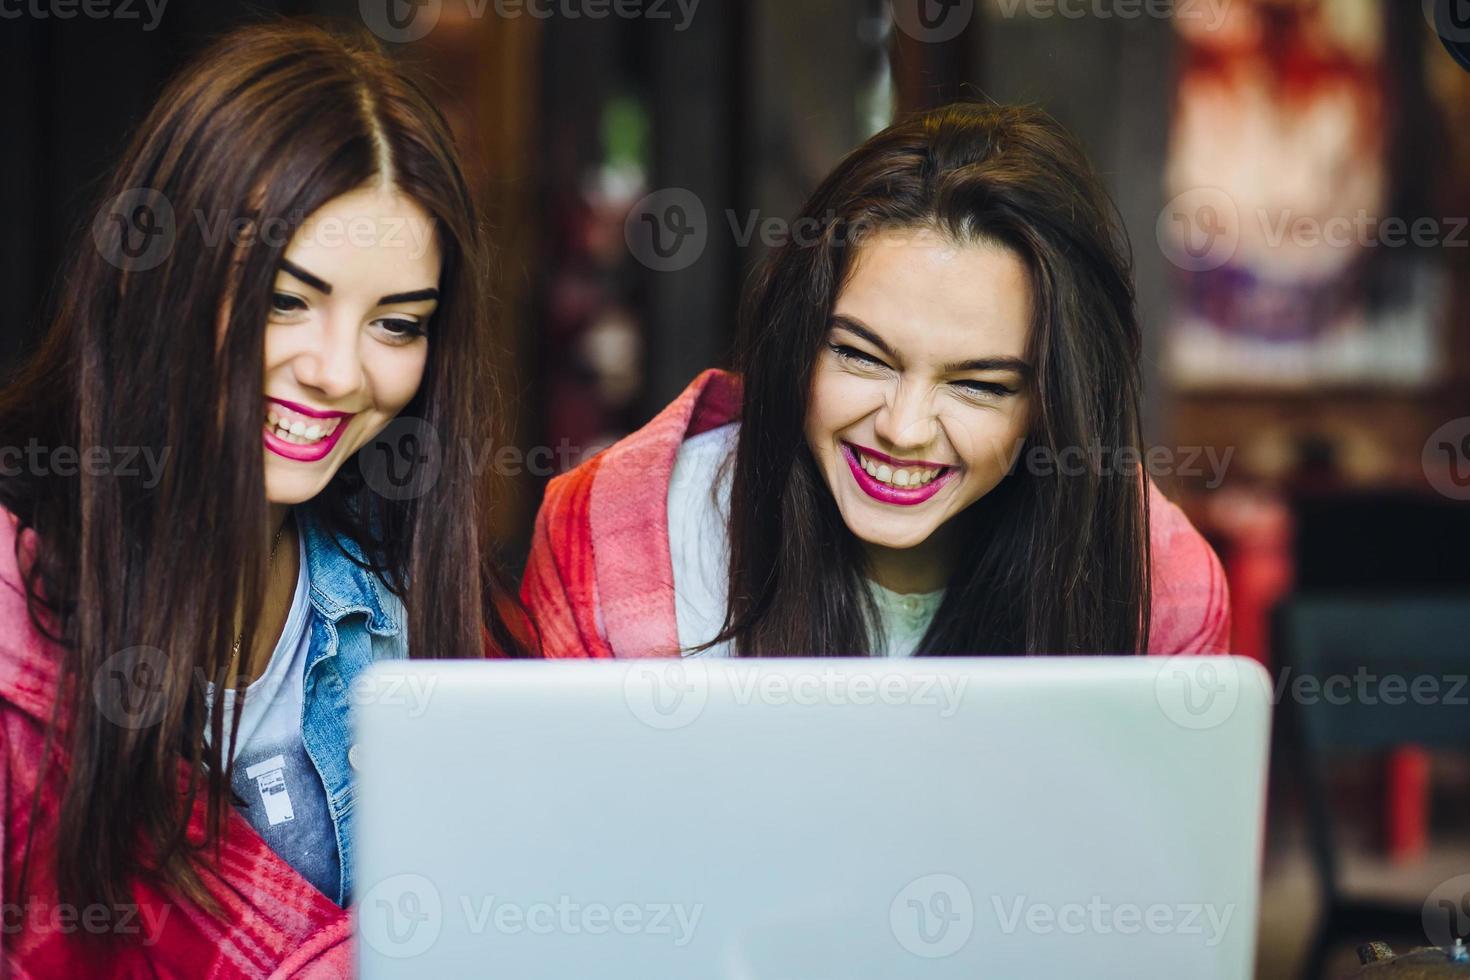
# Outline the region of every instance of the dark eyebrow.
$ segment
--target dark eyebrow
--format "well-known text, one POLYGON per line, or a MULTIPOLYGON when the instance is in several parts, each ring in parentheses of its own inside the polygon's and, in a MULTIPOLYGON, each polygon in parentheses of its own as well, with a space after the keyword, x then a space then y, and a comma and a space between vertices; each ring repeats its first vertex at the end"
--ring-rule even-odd
POLYGON ((405 303, 426 300, 439 300, 440 292, 434 288, 426 288, 419 290, 385 295, 378 300, 378 305, 387 305, 397 303, 405 303))
MULTIPOLYGON (((969 371, 1012 371, 1029 377, 1032 368, 1024 359, 1007 356, 993 356, 946 364, 942 371, 947 374, 961 373, 969 371)), ((847 315, 834 315, 832 319, 833 326, 843 329, 869 342, 890 358, 897 359, 897 356, 881 337, 865 324, 847 315)))
POLYGON ((895 353, 880 336, 860 321, 845 315, 833 315, 832 320, 833 326, 843 329, 865 340, 877 348, 888 357, 897 359, 895 353))
POLYGON ((1030 373, 1030 365, 1022 359, 1005 356, 999 356, 969 360, 945 365, 943 369, 945 374, 961 373, 971 371, 983 372, 988 371, 1011 371, 1027 377, 1030 373))
MULTIPOLYGON (((284 258, 280 261, 282 268, 297 279, 327 295, 332 294, 333 286, 317 276, 284 258)), ((439 300, 440 292, 433 287, 413 291, 390 294, 383 296, 376 302, 378 306, 427 300, 439 300)))
POLYGON ((327 295, 331 294, 333 287, 329 283, 296 265, 288 260, 281 258, 281 267, 291 275, 306 284, 327 295))

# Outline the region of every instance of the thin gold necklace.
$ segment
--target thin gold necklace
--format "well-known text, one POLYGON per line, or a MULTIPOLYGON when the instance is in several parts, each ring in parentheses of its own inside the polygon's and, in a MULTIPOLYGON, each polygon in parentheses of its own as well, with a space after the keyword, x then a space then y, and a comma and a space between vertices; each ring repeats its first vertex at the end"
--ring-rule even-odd
MULTIPOLYGON (((268 559, 268 573, 273 566, 278 546, 286 525, 284 521, 274 536, 268 559)), ((232 654, 230 662, 230 669, 233 670, 241 649, 243 638, 243 629, 236 637, 232 646, 232 654)))

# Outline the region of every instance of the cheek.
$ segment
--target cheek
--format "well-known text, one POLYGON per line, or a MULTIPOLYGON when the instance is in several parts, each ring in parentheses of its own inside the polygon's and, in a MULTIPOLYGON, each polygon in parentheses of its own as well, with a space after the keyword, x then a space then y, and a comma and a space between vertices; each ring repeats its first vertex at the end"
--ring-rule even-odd
POLYGON ((808 410, 807 432, 810 439, 815 443, 823 437, 830 437, 880 408, 883 400, 883 385, 878 381, 858 377, 850 373, 830 366, 824 362, 818 366, 813 382, 808 410))
POLYGON ((412 400, 421 386, 427 363, 428 344, 422 342, 399 348, 383 348, 373 352, 365 358, 364 368, 373 394, 374 410, 386 416, 394 416, 412 400))
POLYGON ((292 354, 287 339, 283 336, 283 332, 274 325, 268 324, 264 332, 263 344, 264 358, 264 370, 265 376, 269 377, 273 371, 290 360, 292 354))
POLYGON ((945 430, 955 451, 973 476, 983 479, 999 477, 1009 468, 1020 444, 1027 434, 1027 412, 1024 403, 1001 410, 974 410, 956 414, 945 420, 945 430))

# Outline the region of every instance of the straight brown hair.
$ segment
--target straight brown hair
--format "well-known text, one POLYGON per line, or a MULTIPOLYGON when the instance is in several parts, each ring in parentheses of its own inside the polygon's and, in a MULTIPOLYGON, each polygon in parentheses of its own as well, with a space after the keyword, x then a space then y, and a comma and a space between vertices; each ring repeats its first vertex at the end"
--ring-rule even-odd
MULTIPOLYGON (((866 554, 843 521, 803 437, 813 373, 836 301, 866 235, 885 229, 932 228, 958 244, 988 243, 1011 249, 1028 268, 1035 310, 1027 359, 1034 367, 1032 420, 1024 452, 1043 446, 1055 461, 1064 447, 1141 448, 1139 349, 1128 248, 1116 211, 1079 146, 1054 120, 1035 108, 958 103, 912 116, 872 137, 843 160, 810 197, 791 227, 821 229, 820 235, 793 237, 769 256, 744 313, 737 366, 744 378, 743 410, 731 489, 729 602, 722 632, 712 643, 733 641, 739 656, 870 654, 877 613, 865 582, 866 554)), ((1131 654, 1147 649, 1150 608, 1149 516, 1145 479, 1084 466, 1079 475, 1017 465, 998 486, 953 520, 965 544, 919 653, 934 654, 1131 654)))
MULTIPOLYGON (((152 227, 160 227, 159 201, 173 210, 173 241, 162 262, 140 264, 125 247, 126 222, 101 221, 80 235, 58 311, 39 353, 0 397, 0 444, 147 448, 167 462, 157 483, 121 473, 26 474, 0 482, 0 501, 37 535, 39 554, 25 576, 33 620, 63 649, 53 741, 61 751, 65 784, 54 844, 60 898, 77 906, 126 903, 132 880, 145 875, 208 905, 197 867, 217 843, 230 800, 222 705, 229 678, 235 608, 243 597, 248 650, 265 589, 267 512, 261 447, 264 333, 275 276, 292 231, 323 204, 371 181, 388 181, 431 216, 442 257, 439 306, 429 325, 429 356, 420 389, 401 416, 421 419, 446 447, 487 445, 498 410, 488 323, 487 244, 445 120, 429 97, 364 35, 344 37, 310 25, 280 23, 243 28, 216 41, 171 82, 140 127, 100 199, 150 205, 152 227), (157 719, 145 725, 116 725, 94 695, 93 680, 127 650, 161 650, 157 719), (207 833, 202 843, 185 838, 189 815, 201 793, 207 797, 207 833), (241 220, 247 233, 220 238, 221 223, 241 220), (216 685, 212 705, 200 678, 216 685)), ((490 557, 487 489, 461 452, 447 451, 422 495, 393 500, 373 492, 355 461, 346 463, 311 505, 334 536, 357 543, 372 570, 405 602, 411 655, 447 658, 526 654, 517 603, 490 557)))

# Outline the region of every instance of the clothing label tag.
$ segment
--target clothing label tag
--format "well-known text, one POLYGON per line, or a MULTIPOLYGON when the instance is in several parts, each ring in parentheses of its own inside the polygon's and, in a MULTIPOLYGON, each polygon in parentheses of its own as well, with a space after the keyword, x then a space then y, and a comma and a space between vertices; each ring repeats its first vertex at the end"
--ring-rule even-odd
POLYGON ((284 756, 279 754, 249 767, 246 771, 246 777, 256 781, 264 805, 268 821, 271 826, 294 820, 294 811, 284 778, 284 756))

